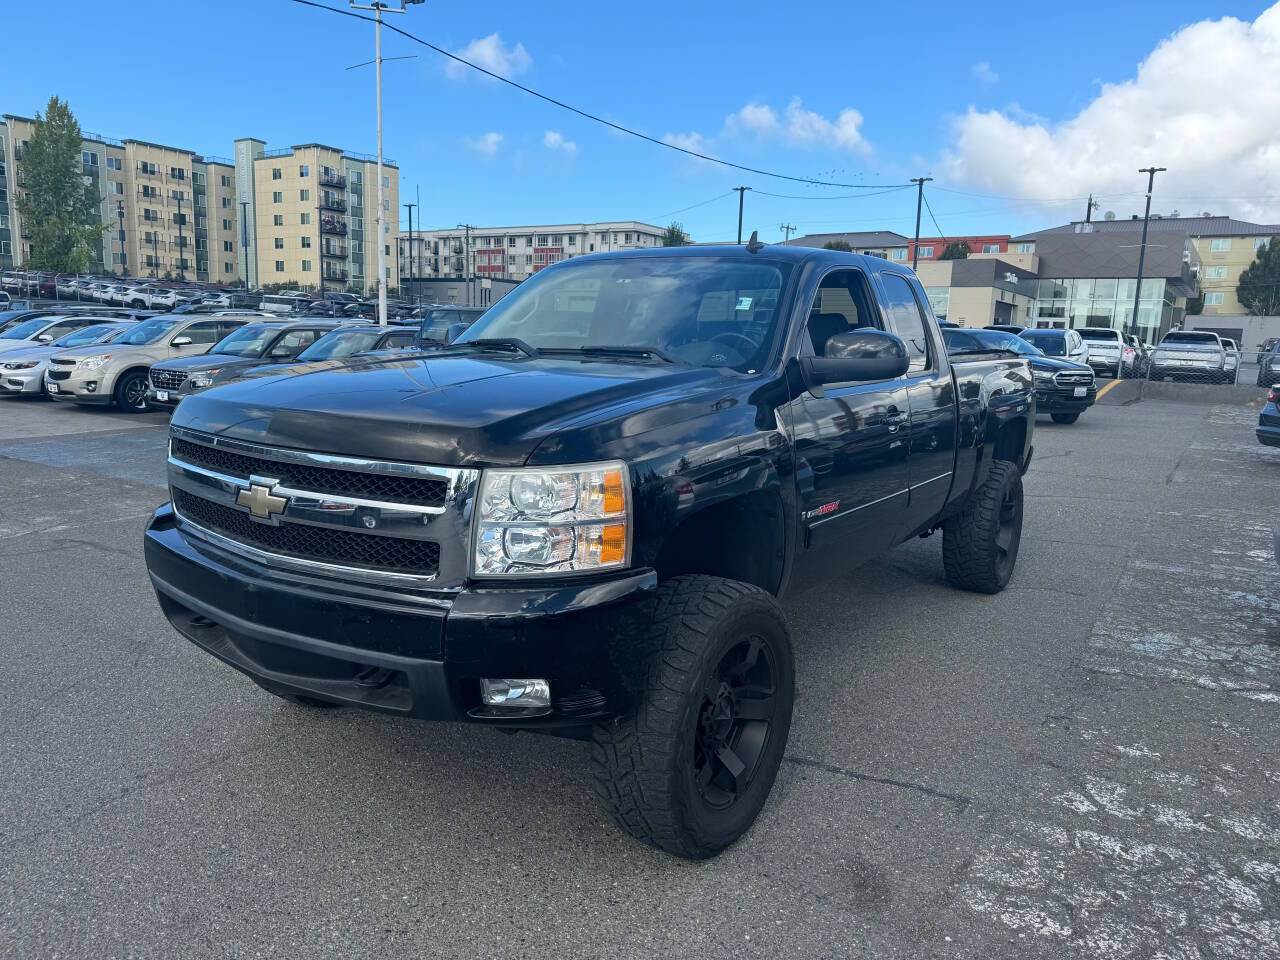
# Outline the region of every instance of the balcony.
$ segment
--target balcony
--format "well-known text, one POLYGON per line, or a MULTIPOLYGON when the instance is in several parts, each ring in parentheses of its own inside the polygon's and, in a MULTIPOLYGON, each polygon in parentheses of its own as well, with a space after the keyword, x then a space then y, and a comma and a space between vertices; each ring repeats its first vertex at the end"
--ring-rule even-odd
POLYGON ((321 193, 318 203, 318 206, 323 209, 333 210, 341 212, 345 212, 347 208, 346 200, 335 194, 325 191, 321 193))
POLYGON ((322 217, 320 225, 320 229, 322 233, 342 236, 346 236, 348 231, 347 224, 341 219, 334 217, 322 217))
POLYGON ((345 260, 348 256, 348 247, 344 244, 329 244, 327 243, 323 245, 321 252, 322 257, 345 260))
POLYGON ((335 171, 329 170, 322 170, 319 175, 319 183, 323 186, 333 187, 341 190, 345 190, 347 183, 347 178, 343 175, 335 171))
POLYGON ((349 276, 349 271, 345 268, 343 268, 326 265, 321 275, 323 280, 346 281, 349 276))

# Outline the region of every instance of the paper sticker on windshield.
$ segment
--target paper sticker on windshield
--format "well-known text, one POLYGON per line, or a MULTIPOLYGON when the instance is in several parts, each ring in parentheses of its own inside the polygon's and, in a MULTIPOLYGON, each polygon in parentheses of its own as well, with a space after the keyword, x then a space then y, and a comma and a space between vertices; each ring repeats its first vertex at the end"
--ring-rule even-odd
POLYGON ((751 309, 753 299, 750 297, 738 297, 735 309, 737 311, 746 311, 751 309))

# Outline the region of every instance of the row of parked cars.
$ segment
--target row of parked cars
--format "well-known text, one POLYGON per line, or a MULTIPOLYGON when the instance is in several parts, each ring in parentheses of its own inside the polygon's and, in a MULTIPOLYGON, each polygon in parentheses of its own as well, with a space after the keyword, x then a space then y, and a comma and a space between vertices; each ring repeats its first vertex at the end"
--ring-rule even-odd
POLYGON ((144 313, 120 309, 50 307, 0 313, 0 393, 44 397, 69 403, 113 406, 125 412, 143 412, 153 408, 172 409, 185 395, 237 377, 279 373, 292 364, 302 367, 383 350, 409 349, 452 340, 482 311, 447 305, 428 310, 424 318, 380 327, 365 321, 243 311, 144 313))

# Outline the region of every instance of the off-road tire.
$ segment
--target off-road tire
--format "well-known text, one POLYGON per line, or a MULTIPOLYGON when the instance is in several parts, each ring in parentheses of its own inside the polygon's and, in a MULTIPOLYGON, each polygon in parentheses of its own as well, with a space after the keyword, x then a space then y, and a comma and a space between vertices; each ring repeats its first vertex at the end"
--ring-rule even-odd
POLYGON ((781 610, 771 595, 755 586, 712 576, 683 576, 662 583, 636 623, 643 624, 638 636, 626 638, 642 658, 635 678, 637 705, 628 715, 594 727, 592 754, 594 781, 598 794, 618 825, 635 838, 682 858, 703 859, 717 854, 741 837, 751 826, 767 798, 784 755, 794 701, 794 665, 788 628, 781 610), (759 639, 758 657, 769 657, 772 680, 771 718, 750 777, 728 805, 718 809, 707 799, 708 786, 698 781, 699 759, 708 767, 705 738, 715 705, 706 700, 706 692, 745 641, 752 645, 759 639))
POLYGON ((1015 463, 997 460, 993 462, 987 480, 974 494, 964 510, 948 519, 943 526, 943 559, 946 576, 952 587, 994 595, 1004 589, 1012 575, 1021 537, 1023 495, 1021 475, 1015 463), (1002 551, 997 539, 1002 533, 1002 515, 1010 505, 1015 513, 1011 520, 1012 537, 1007 549, 1002 551))
POLYGON ((120 410, 127 413, 146 413, 150 408, 150 404, 146 401, 147 373, 142 371, 133 371, 122 376, 116 386, 114 397, 115 406, 120 410), (135 381, 141 381, 141 387, 143 400, 140 406, 132 404, 127 398, 134 387, 135 381))
POLYGON ((255 680, 255 683, 263 690, 275 697, 306 708, 322 710, 341 709, 340 704, 300 694, 295 694, 255 680))
POLYGON ((1070 413, 1051 413, 1051 417, 1054 422, 1060 424, 1074 424, 1079 418, 1080 412, 1072 412, 1070 413))

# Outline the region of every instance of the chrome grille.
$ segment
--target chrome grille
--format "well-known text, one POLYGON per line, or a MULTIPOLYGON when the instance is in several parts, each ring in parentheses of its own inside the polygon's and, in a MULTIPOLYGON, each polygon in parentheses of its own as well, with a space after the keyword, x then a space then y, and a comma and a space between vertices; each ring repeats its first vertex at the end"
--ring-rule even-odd
POLYGON ((438 544, 428 541, 363 533, 292 523, 272 526, 256 522, 248 514, 178 489, 172 498, 178 514, 217 534, 277 554, 315 561, 422 575, 435 573, 438 569, 440 550, 438 544))
POLYGON ((50 379, 56 381, 67 380, 71 375, 71 371, 67 370, 51 370, 47 373, 50 379))
POLYGON ((1055 374, 1055 382, 1060 385, 1067 386, 1076 386, 1091 385, 1094 380, 1092 373, 1083 371, 1064 371, 1055 374))
POLYGON ((171 453, 179 460, 246 480, 252 475, 271 477, 287 486, 322 494, 336 494, 392 503, 437 507, 443 504, 448 486, 447 479, 437 477, 419 478, 327 468, 261 458, 219 447, 208 446, 175 437, 171 441, 171 453))
POLYGON ((150 379, 154 388, 165 390, 178 390, 187 378, 187 373, 183 371, 169 370, 153 367, 150 371, 150 379))

